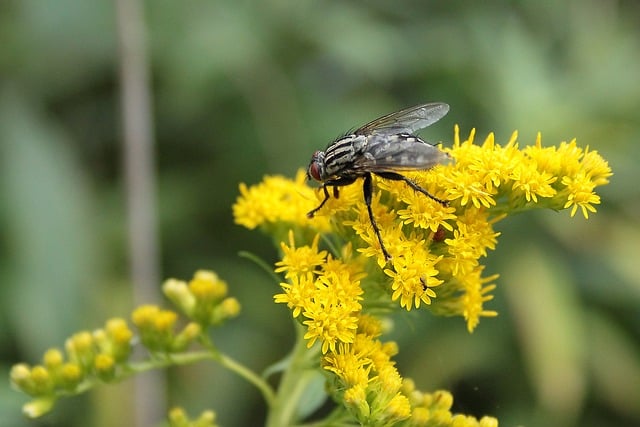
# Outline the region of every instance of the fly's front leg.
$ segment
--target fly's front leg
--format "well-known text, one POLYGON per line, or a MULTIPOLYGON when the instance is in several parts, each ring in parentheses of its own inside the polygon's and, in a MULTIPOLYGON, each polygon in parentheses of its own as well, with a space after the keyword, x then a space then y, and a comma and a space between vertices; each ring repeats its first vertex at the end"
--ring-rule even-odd
POLYGON ((391 259, 391 255, 387 251, 383 243, 380 231, 374 218, 371 206, 373 189, 372 186, 372 181, 371 174, 366 174, 364 177, 363 190, 364 198, 365 202, 368 212, 371 224, 375 233, 377 237, 382 251, 386 261, 388 261, 391 259))
POLYGON ((325 181, 322 186, 324 194, 324 198, 320 205, 307 213, 307 218, 313 218, 316 212, 323 207, 330 197, 327 187, 331 186, 333 187, 334 197, 337 198, 338 196, 338 191, 337 187, 351 184, 357 179, 350 177, 343 177, 325 181))
POLYGON ((327 189, 327 185, 326 184, 322 186, 324 193, 324 198, 320 205, 307 213, 307 217, 309 218, 313 218, 316 212, 324 206, 324 205, 330 197, 329 193, 327 189))
POLYGON ((420 186, 408 178, 400 174, 392 172, 385 172, 383 173, 375 173, 380 177, 391 180, 399 180, 403 181, 413 189, 425 195, 444 206, 448 206, 448 201, 441 199, 436 197, 420 186))

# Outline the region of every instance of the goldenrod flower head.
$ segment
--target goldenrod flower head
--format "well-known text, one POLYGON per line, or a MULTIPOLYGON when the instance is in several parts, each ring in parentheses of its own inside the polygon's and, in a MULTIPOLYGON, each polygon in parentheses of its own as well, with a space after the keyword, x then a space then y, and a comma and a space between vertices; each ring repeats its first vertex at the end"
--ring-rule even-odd
POLYGON ((240 314, 241 306, 238 300, 234 297, 225 298, 218 306, 218 319, 225 320, 236 317, 240 314))
POLYGON ((29 365, 22 363, 13 366, 10 373, 10 378, 13 386, 32 396, 38 396, 49 395, 53 389, 54 385, 53 381, 49 372, 44 366, 36 366, 32 368, 29 365))
POLYGON ((190 322, 183 328, 181 332, 177 334, 173 340, 170 350, 178 352, 184 350, 201 335, 202 331, 202 327, 198 323, 194 322, 190 322))
POLYGON ((27 417, 32 418, 36 418, 41 416, 45 414, 51 410, 56 401, 56 397, 51 396, 35 399, 30 402, 26 404, 22 407, 23 414, 27 417))
POLYGON ((400 299, 400 306, 409 310, 413 307, 419 308, 421 303, 430 304, 432 298, 436 298, 436 294, 433 288, 441 285, 444 281, 437 278, 439 272, 436 268, 436 264, 444 257, 440 256, 435 256, 426 251, 423 245, 417 243, 413 248, 396 257, 392 261, 392 268, 385 269, 384 272, 393 279, 391 287, 393 292, 391 297, 393 301, 400 299))
POLYGON ((187 427, 189 424, 189 420, 186 412, 183 408, 179 407, 175 407, 170 409, 169 414, 168 412, 169 423, 171 427, 187 427))
POLYGON ((29 393, 35 396, 40 396, 50 394, 53 390, 55 385, 50 373, 45 367, 37 365, 32 368, 30 372, 29 384, 32 389, 33 390, 29 393))
POLYGON ((373 339, 379 337, 383 331, 383 327, 382 323, 380 319, 371 315, 366 314, 362 314, 358 320, 358 333, 373 339))
POLYGON ((384 411, 382 415, 382 419, 390 423, 395 423, 402 420, 409 418, 411 415, 411 407, 408 398, 400 393, 397 393, 388 403, 384 408, 384 411))
POLYGON ((326 262, 327 254, 326 250, 318 251, 318 244, 320 235, 316 234, 310 246, 306 245, 296 249, 294 238, 294 234, 293 230, 289 230, 288 236, 289 240, 289 246, 282 241, 281 246, 283 253, 282 261, 276 262, 275 272, 285 272, 285 278, 289 278, 295 275, 304 274, 308 272, 314 272, 316 268, 326 262))
POLYGON ((55 348, 51 348, 46 351, 43 356, 43 363, 45 367, 49 370, 53 370, 59 368, 64 362, 64 355, 60 350, 55 348))
POLYGON ((394 394, 398 392, 401 388, 402 384, 402 378, 399 373, 397 369, 390 363, 386 363, 385 365, 376 369, 378 374, 377 379, 385 392, 394 394))
POLYGON ((365 355, 358 352, 354 352, 352 346, 344 345, 340 345, 337 351, 326 354, 322 360, 323 368, 328 371, 333 372, 340 380, 343 387, 348 389, 356 386, 367 387, 369 380, 370 371, 372 367, 370 359, 365 355))
POLYGON ((371 411, 366 396, 366 385, 358 384, 346 389, 342 398, 346 407, 354 414, 355 418, 362 422, 368 419, 370 416, 371 411))
POLYGON ((98 329, 93 332, 93 336, 94 342, 100 353, 113 357, 116 362, 119 363, 126 361, 131 352, 132 345, 133 333, 123 318, 111 318, 106 321, 104 329, 98 329))
POLYGON ((196 303, 196 298, 190 290, 186 281, 179 280, 172 278, 165 280, 162 287, 164 295, 180 309, 185 314, 193 313, 196 303))
POLYGON ((89 368, 92 366, 95 355, 95 350, 93 335, 87 331, 82 331, 73 335, 65 341, 65 346, 66 352, 70 361, 78 363, 85 368, 89 368))
POLYGON ((285 294, 277 294, 274 298, 277 303, 286 303, 292 311, 293 317, 303 316, 303 324, 307 326, 307 332, 304 337, 310 347, 320 339, 322 352, 333 351, 339 343, 352 343, 358 324, 358 315, 362 307, 360 303, 362 292, 358 278, 362 273, 355 268, 344 268, 338 260, 327 259, 327 251, 317 251, 318 237, 314 238, 311 247, 295 248, 293 232, 289 232, 289 246, 282 245, 287 261, 279 262, 277 270, 286 272, 289 283, 280 283, 285 294), (327 265, 329 269, 323 270, 322 265, 327 265))
MULTIPOLYGON (((415 426, 427 426, 429 421, 431 420, 431 412, 426 408, 422 407, 412 408, 411 418, 410 421, 410 425, 415 426)), ((441 425, 446 425, 445 423, 441 425)))
POLYGON ((183 408, 175 407, 169 411, 168 419, 169 418, 169 427, 218 427, 215 422, 216 418, 215 412, 209 410, 203 411, 197 419, 191 420, 183 408))
MULTIPOLYGON (((236 223, 251 229, 262 226, 268 229, 281 223, 305 226, 308 222, 306 215, 314 206, 317 202, 317 197, 312 189, 305 184, 305 171, 299 171, 293 181, 281 176, 269 176, 259 185, 248 187, 244 184, 240 184, 240 195, 233 207, 233 214, 236 223)), ((314 222, 323 230, 329 230, 328 219, 319 218, 314 222)))
POLYGON ((173 328, 178 318, 178 316, 175 312, 167 310, 161 310, 154 319, 153 326, 156 331, 160 333, 166 334, 173 330, 173 328))
POLYGON ((69 390, 74 390, 80 383, 84 379, 85 375, 85 370, 78 363, 68 362, 61 366, 61 368, 57 371, 56 380, 56 387, 60 387, 69 390))
POLYGON ((226 282, 222 281, 213 271, 200 270, 195 273, 193 278, 189 283, 189 289, 198 302, 219 301, 227 295, 228 289, 226 282))
POLYGON ((163 283, 163 290, 166 296, 189 318, 197 322, 204 328, 210 325, 218 325, 230 318, 237 316, 240 310, 239 302, 233 298, 226 298, 228 291, 228 284, 219 278, 217 274, 208 270, 198 270, 189 282, 170 278, 163 283))
POLYGON ((589 212, 593 213, 597 209, 592 205, 600 203, 600 197, 592 191, 594 190, 595 184, 584 172, 581 172, 572 177, 568 176, 562 177, 562 184, 565 185, 568 192, 567 200, 563 208, 571 208, 570 214, 573 218, 578 208, 580 208, 584 217, 588 218, 589 212))
MULTIPOLYGON (((340 343, 350 343, 354 340, 358 319, 356 314, 360 307, 359 303, 353 299, 352 304, 343 304, 339 297, 331 290, 329 286, 319 286, 320 289, 311 301, 306 305, 302 315, 307 319, 302 323, 307 326, 307 332, 303 337, 308 340, 308 347, 311 347, 320 338, 322 351, 325 354, 328 350, 335 351, 336 345, 340 343)), ((316 282, 328 280, 323 277, 316 282)))
POLYGON ((285 303, 292 312, 293 317, 296 318, 300 315, 308 302, 311 301, 315 293, 315 279, 312 273, 308 273, 301 276, 295 276, 290 279, 290 283, 280 283, 281 288, 284 290, 285 294, 278 294, 274 296, 275 303, 285 303))
POLYGON ((26 388, 30 379, 31 373, 29 365, 24 363, 20 363, 12 366, 10 373, 10 378, 13 385, 19 388, 26 388))
POLYGON ((94 365, 96 373, 103 381, 108 381, 114 378, 115 374, 115 361, 113 357, 109 355, 105 354, 100 354, 96 356, 94 361, 94 365))
POLYGON ((131 330, 128 326, 125 320, 121 318, 112 318, 108 319, 105 325, 105 330, 109 338, 117 345, 129 345, 131 340, 133 336, 133 332, 131 330))
POLYGON ((138 327, 142 343, 151 350, 158 351, 171 351, 174 335, 173 328, 177 319, 177 313, 167 310, 162 310, 158 307, 154 305, 142 305, 134 310, 132 314, 133 323, 138 327))

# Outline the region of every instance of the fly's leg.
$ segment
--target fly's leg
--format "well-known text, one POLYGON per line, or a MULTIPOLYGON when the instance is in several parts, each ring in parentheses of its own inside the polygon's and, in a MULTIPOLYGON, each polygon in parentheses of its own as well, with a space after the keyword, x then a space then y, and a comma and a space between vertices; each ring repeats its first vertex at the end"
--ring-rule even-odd
POLYGON ((448 202, 434 196, 425 189, 420 186, 408 178, 400 174, 395 173, 391 172, 386 172, 382 173, 375 173, 380 177, 391 180, 398 180, 403 181, 413 189, 425 195, 444 206, 448 206, 448 202))
POLYGON ((386 261, 390 261, 391 257, 384 246, 380 231, 374 218, 371 206, 373 189, 372 186, 372 181, 371 174, 366 174, 364 177, 363 190, 364 198, 365 202, 368 212, 371 224, 375 233, 377 237, 382 251, 386 261))
POLYGON ((334 197, 337 198, 339 194, 338 189, 339 186, 343 186, 351 184, 358 178, 356 177, 343 177, 325 181, 322 186, 324 193, 324 198, 320 205, 307 213, 307 218, 313 218, 316 212, 323 207, 330 197, 327 187, 332 186, 333 188, 334 197))
POLYGON ((320 205, 315 208, 307 213, 307 217, 309 218, 313 218, 316 212, 321 209, 330 197, 328 190, 326 185, 323 185, 324 196, 325 196, 323 200, 320 204, 320 205))

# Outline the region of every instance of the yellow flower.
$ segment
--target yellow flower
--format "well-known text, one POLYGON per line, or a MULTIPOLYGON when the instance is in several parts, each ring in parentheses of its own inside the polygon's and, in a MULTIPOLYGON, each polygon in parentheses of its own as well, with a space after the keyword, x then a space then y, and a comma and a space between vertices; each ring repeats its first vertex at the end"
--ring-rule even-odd
POLYGON ((488 294, 497 287, 493 284, 485 286, 484 285, 497 279, 498 275, 493 275, 485 278, 481 278, 483 267, 479 267, 459 279, 465 291, 461 299, 462 309, 462 313, 467 323, 468 332, 472 332, 478 324, 480 317, 493 317, 497 316, 497 312, 490 310, 484 310, 483 304, 493 299, 493 296, 488 294))
POLYGON ((293 230, 289 230, 289 243, 288 247, 284 242, 281 242, 281 248, 284 254, 281 261, 276 262, 275 273, 285 272, 285 277, 289 278, 295 275, 304 274, 308 272, 313 272, 315 268, 325 263, 327 255, 327 251, 318 251, 318 244, 320 235, 316 234, 311 246, 305 245, 296 249, 294 238, 294 234, 293 230))
POLYGON ((303 275, 295 275, 294 277, 290 278, 291 284, 285 283, 279 284, 286 293, 274 295, 275 303, 285 303, 292 312, 293 317, 296 318, 301 314, 307 304, 311 301, 315 294, 315 280, 311 272, 303 275))
POLYGON ((582 166, 584 171, 590 178, 594 184, 594 186, 599 186, 609 184, 609 177, 613 175, 607 162, 594 150, 590 151, 588 146, 582 159, 582 166))
MULTIPOLYGON (((365 248, 360 248, 357 250, 367 257, 376 257, 378 265, 381 267, 385 265, 386 261, 380 247, 379 241, 373 229, 366 204, 361 201, 356 203, 354 208, 355 214, 349 219, 343 221, 343 225, 351 228, 360 238, 365 244, 365 248)), ((401 238, 400 224, 396 222, 397 217, 395 212, 389 210, 385 205, 380 202, 381 193, 377 193, 373 198, 371 206, 372 212, 387 249, 392 256, 396 253, 396 247, 401 238)))
POLYGON ((344 344, 340 344, 335 351, 327 354, 323 357, 322 362, 324 369, 333 373, 341 380, 342 384, 345 388, 360 387, 366 388, 369 381, 369 376, 371 369, 371 360, 361 353, 352 351, 354 347, 344 344))
POLYGON ((334 351, 338 343, 353 343, 358 322, 358 314, 361 309, 360 300, 361 289, 358 281, 351 282, 347 274, 340 276, 333 273, 326 276, 320 276, 316 282, 316 291, 311 300, 307 301, 304 307, 303 315, 307 320, 302 322, 308 329, 304 337, 308 342, 308 347, 312 346, 318 338, 322 343, 322 352, 325 353, 329 350, 334 351))
POLYGON ((407 207, 403 209, 399 209, 397 213, 399 218, 402 219, 405 225, 413 224, 414 227, 418 227, 424 229, 429 229, 433 232, 437 231, 439 227, 443 227, 448 230, 452 230, 452 227, 448 221, 456 219, 455 208, 451 207, 447 207, 412 190, 402 200, 407 203, 407 207))
POLYGON ((438 272, 435 266, 443 257, 429 254, 419 242, 415 247, 392 259, 392 268, 388 268, 383 271, 393 279, 391 287, 393 292, 391 297, 393 301, 400 299, 400 306, 410 310, 414 307, 419 308, 421 303, 430 304, 432 298, 436 298, 436 294, 432 288, 440 285, 444 282, 437 278, 438 272))
MULTIPOLYGON (((269 226, 280 222, 310 226, 309 221, 306 214, 315 207, 316 197, 313 190, 305 184, 305 172, 300 170, 293 181, 281 176, 267 176, 262 183, 248 188, 244 183, 240 184, 240 195, 233 206, 233 211, 235 222, 250 229, 263 225, 269 226)), ((317 220, 313 223, 317 229, 328 230, 328 221, 317 220)))
POLYGON ((487 185, 482 182, 484 178, 483 175, 455 170, 451 170, 446 178, 445 182, 447 186, 445 199, 453 201, 460 198, 460 205, 464 207, 471 204, 477 208, 484 207, 489 208, 496 205, 493 195, 494 190, 487 188, 487 185))
POLYGON ((345 390, 344 394, 342 398, 346 407, 349 408, 354 415, 356 419, 362 422, 366 420, 370 417, 371 411, 368 403, 366 399, 366 386, 359 384, 345 390))
POLYGON ((386 405, 384 413, 384 419, 389 421, 393 423, 411 417, 411 407, 407 398, 407 397, 399 393, 392 398, 390 402, 386 405))
POLYGON ((581 208, 584 217, 588 219, 589 212, 595 212, 596 210, 593 204, 600 204, 600 197, 593 192, 595 185, 585 173, 580 173, 572 177, 567 176, 562 179, 562 184, 566 186, 568 192, 567 201, 563 207, 565 208, 571 208, 570 215, 574 216, 578 208, 581 208))
POLYGON ((228 294, 228 287, 226 283, 217 276, 214 272, 206 270, 199 270, 194 275, 191 281, 189 281, 188 286, 190 292, 195 298, 197 304, 204 305, 209 305, 221 300, 228 294))
POLYGON ((515 191, 524 193, 527 202, 533 201, 536 204, 538 201, 537 197, 552 197, 556 192, 550 185, 557 180, 557 177, 552 176, 548 172, 540 171, 531 164, 520 164, 511 173, 510 177, 514 182, 512 188, 515 191))

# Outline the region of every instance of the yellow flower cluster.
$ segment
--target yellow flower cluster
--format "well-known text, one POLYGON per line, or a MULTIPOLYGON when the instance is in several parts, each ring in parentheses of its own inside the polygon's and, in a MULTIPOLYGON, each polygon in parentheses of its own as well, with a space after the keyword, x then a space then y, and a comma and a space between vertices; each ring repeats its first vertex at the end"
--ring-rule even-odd
POLYGON ((474 417, 460 414, 453 414, 451 410, 453 403, 453 397, 448 391, 437 391, 433 393, 424 393, 416 389, 412 380, 404 378, 402 392, 409 396, 409 400, 413 408, 411 419, 403 425, 408 426, 440 426, 463 427, 498 427, 498 420, 492 417, 485 416, 478 420, 474 417))
MULTIPOLYGON (((266 176, 262 183, 248 188, 244 183, 240 184, 240 196, 233 206, 233 213, 236 223, 250 229, 254 229, 260 226, 268 230, 277 229, 279 224, 299 223, 306 217, 306 213, 313 209, 317 199, 313 189, 305 184, 305 171, 299 171, 293 181, 281 176, 266 176)), ((316 221, 315 227, 325 232, 330 230, 327 219, 316 221)))
POLYGON ((175 279, 167 279, 163 285, 163 291, 166 297, 170 300, 182 311, 184 315, 196 322, 202 329, 212 325, 218 325, 226 320, 237 316, 240 311, 240 303, 233 297, 227 297, 228 289, 226 282, 220 279, 215 272, 205 270, 198 270, 189 282, 175 279))
MULTIPOLYGON (((262 183, 251 187, 241 184, 239 197, 233 208, 236 223, 252 228, 263 226, 277 237, 284 237, 282 230, 295 229, 307 236, 317 233, 333 236, 352 243, 363 256, 373 258, 390 279, 389 292, 391 298, 407 310, 429 304, 436 313, 464 316, 469 330, 473 330, 482 316, 496 316, 495 312, 483 309, 483 303, 491 299, 492 282, 497 276, 482 277, 483 268, 479 260, 495 247, 499 233, 494 231, 493 225, 512 213, 534 208, 569 209, 572 217, 580 208, 586 219, 600 201, 594 187, 606 184, 611 173, 609 166, 597 152, 577 147, 575 140, 555 147, 542 147, 540 134, 534 145, 519 149, 516 131, 504 147, 496 144, 492 133, 479 145, 474 144, 475 131, 464 141, 460 141, 459 130, 456 126, 453 147, 446 150, 454 161, 428 171, 406 174, 437 197, 448 201, 448 206, 444 206, 410 188, 404 182, 375 179, 376 188, 371 207, 392 260, 386 263, 372 225, 358 184, 340 188, 340 198, 331 198, 311 221, 305 215, 318 204, 323 195, 305 185, 303 171, 299 171, 294 181, 280 177, 266 177, 262 183)), ((308 275, 294 275, 292 271, 287 278, 296 283, 316 283, 316 278, 308 275)), ((311 265, 326 257, 316 250, 317 260, 310 260, 311 265)), ((297 305, 298 312, 305 308, 297 305)))
POLYGON ((408 425, 496 426, 497 420, 486 417, 480 420, 450 414, 450 406, 432 408, 439 400, 431 395, 415 400, 416 394, 401 388, 403 381, 390 358, 395 354, 395 344, 382 344, 378 339, 380 329, 369 315, 376 308, 390 308, 393 302, 406 310, 426 306, 435 314, 463 316, 471 333, 482 318, 496 316, 497 312, 485 309, 498 275, 483 276, 484 267, 479 260, 496 247, 498 234, 493 225, 513 213, 536 208, 569 209, 573 217, 579 208, 586 219, 601 201, 593 189, 607 183, 612 171, 597 152, 579 148, 574 141, 547 148, 542 147, 539 134, 535 145, 519 149, 515 132, 505 146, 496 144, 492 133, 479 145, 474 144, 475 131, 462 143, 456 126, 453 147, 445 150, 454 161, 427 171, 406 173, 408 177, 435 196, 448 202, 445 206, 413 190, 403 182, 374 178, 375 187, 371 208, 391 260, 386 260, 372 225, 360 185, 341 186, 339 197, 331 197, 311 220, 305 215, 320 203, 324 195, 320 190, 315 193, 305 185, 303 170, 293 180, 267 176, 262 183, 252 187, 240 186, 240 195, 233 209, 236 223, 252 229, 259 227, 281 240, 285 237, 284 230, 288 230, 288 243, 281 242, 282 258, 276 265, 275 273, 284 273, 283 292, 275 296, 276 302, 285 304, 307 329, 305 336, 308 346, 320 341, 324 368, 336 375, 332 391, 361 423, 377 422, 386 425, 401 420, 408 425), (330 252, 319 248, 320 235, 330 252))
MULTIPOLYGON (((363 292, 358 279, 363 275, 358 263, 347 263, 328 255, 326 251, 318 251, 318 234, 314 239, 311 246, 295 247, 293 230, 289 232, 289 246, 282 244, 282 248, 285 255, 282 261, 277 263, 276 272, 284 272, 286 278, 290 279, 291 283, 280 283, 284 293, 274 296, 277 303, 286 303, 296 318, 301 315, 304 319, 302 323, 308 327, 305 337, 310 348, 320 338, 323 353, 335 351, 337 343, 352 343, 355 337, 363 292)), ((344 259, 350 259, 349 254, 344 252, 344 259)), ((348 246, 345 251, 349 251, 348 246)))
POLYGON ((123 319, 114 318, 107 321, 105 327, 97 330, 92 333, 87 331, 78 332, 68 339, 65 344, 65 352, 55 348, 50 349, 45 352, 42 363, 33 367, 23 363, 13 366, 10 375, 13 385, 35 398, 32 402, 25 404, 23 408, 25 415, 32 418, 37 417, 49 411, 53 406, 58 396, 74 393, 93 380, 110 381, 115 377, 117 367, 127 360, 131 351, 131 341, 133 334, 123 319))
POLYGON ((571 209, 570 213, 573 218, 579 207, 586 219, 590 212, 595 212, 595 205, 600 204, 600 198, 594 191, 595 187, 607 184, 612 172, 606 161, 595 151, 578 147, 575 139, 569 142, 563 142, 557 147, 543 147, 539 133, 534 145, 519 149, 517 141, 518 133, 514 132, 506 145, 502 147, 495 143, 493 134, 489 135, 481 146, 472 144, 476 132, 472 131, 468 139, 460 143, 459 130, 456 126, 453 147, 448 151, 455 160, 455 166, 441 169, 440 183, 446 186, 445 199, 452 201, 458 200, 462 208, 471 202, 476 207, 489 207, 499 205, 495 212, 513 213, 517 211, 537 207, 556 209, 571 209))
MULTIPOLYGON (((23 406, 24 413, 33 419, 51 410, 57 399, 62 396, 77 394, 90 388, 97 383, 120 380, 139 370, 146 370, 155 366, 153 362, 132 363, 129 359, 134 334, 124 319, 114 318, 107 321, 105 327, 92 332, 84 331, 75 334, 65 342, 65 353, 55 348, 47 350, 43 357, 43 363, 32 367, 26 364, 16 364, 11 371, 11 380, 14 386, 35 399, 23 406)), ((238 315, 240 308, 237 299, 227 296, 227 285, 214 272, 201 270, 195 273, 193 279, 188 282, 172 279, 167 280, 163 286, 164 293, 185 315, 189 321, 180 320, 177 311, 163 309, 154 305, 143 305, 136 308, 131 316, 141 342, 147 350, 156 355, 174 353, 172 361, 177 362, 175 353, 183 351, 198 338, 203 338, 203 330, 238 315), (177 331, 177 323, 184 325, 177 331)), ((161 362, 169 359, 157 358, 161 362)))
POLYGON ((402 378, 390 358, 397 353, 397 346, 394 342, 382 343, 378 338, 382 332, 382 326, 378 318, 362 314, 359 319, 352 343, 341 343, 333 352, 323 355, 322 364, 324 369, 335 374, 335 380, 329 384, 329 391, 338 401, 343 401, 348 411, 363 425, 392 425, 411 416, 411 405, 408 397, 402 391, 402 378))

